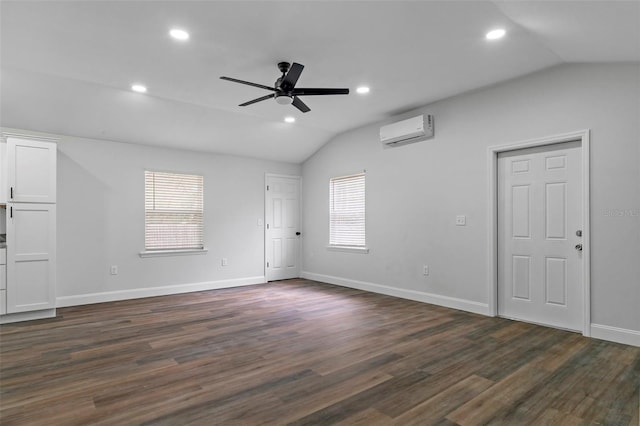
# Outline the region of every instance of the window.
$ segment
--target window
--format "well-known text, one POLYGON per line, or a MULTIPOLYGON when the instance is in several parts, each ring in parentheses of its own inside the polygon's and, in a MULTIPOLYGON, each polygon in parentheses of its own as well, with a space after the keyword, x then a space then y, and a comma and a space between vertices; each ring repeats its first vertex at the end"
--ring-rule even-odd
POLYGON ((204 248, 203 237, 203 176, 197 175, 145 171, 145 250, 149 251, 168 250, 195 250, 204 248))
POLYGON ((330 180, 330 197, 329 201, 330 207, 330 246, 341 247, 365 248, 365 173, 355 175, 332 178, 330 180))

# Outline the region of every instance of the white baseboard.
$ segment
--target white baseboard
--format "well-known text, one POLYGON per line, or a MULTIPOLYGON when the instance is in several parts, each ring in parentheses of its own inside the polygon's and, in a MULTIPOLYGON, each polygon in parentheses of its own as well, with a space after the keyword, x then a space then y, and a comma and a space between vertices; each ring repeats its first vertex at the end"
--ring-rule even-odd
POLYGON ((175 294, 234 287, 266 283, 265 276, 257 276, 234 279, 194 283, 157 287, 144 288, 124 290, 58 297, 56 300, 56 307, 64 307, 107 302, 175 294))
POLYGON ((488 304, 440 295, 412 290, 403 289, 372 283, 332 276, 303 271, 301 271, 301 277, 307 279, 371 292, 427 303, 446 307, 489 316, 491 315, 488 304))
POLYGON ((27 312, 13 313, 0 316, 0 324, 5 324, 17 322, 28 321, 51 318, 56 317, 56 308, 50 309, 27 312))
POLYGON ((640 347, 640 331, 633 330, 597 324, 591 324, 591 337, 594 338, 640 347))

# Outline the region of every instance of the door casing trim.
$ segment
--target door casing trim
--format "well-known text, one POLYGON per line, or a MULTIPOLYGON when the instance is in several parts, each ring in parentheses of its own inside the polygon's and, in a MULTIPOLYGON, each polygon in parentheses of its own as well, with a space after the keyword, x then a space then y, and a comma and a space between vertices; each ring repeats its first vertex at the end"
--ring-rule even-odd
POLYGON ((582 292, 583 296, 582 307, 583 325, 582 334, 589 338, 591 334, 591 328, 590 261, 590 203, 589 199, 590 191, 590 129, 576 131, 501 145, 487 147, 488 195, 488 260, 488 300, 489 312, 491 316, 498 316, 498 213, 497 202, 498 198, 497 187, 498 183, 497 172, 498 165, 497 158, 499 153, 527 148, 558 144, 573 141, 581 141, 582 184, 581 188, 582 204, 583 256, 582 279, 583 288, 582 292))

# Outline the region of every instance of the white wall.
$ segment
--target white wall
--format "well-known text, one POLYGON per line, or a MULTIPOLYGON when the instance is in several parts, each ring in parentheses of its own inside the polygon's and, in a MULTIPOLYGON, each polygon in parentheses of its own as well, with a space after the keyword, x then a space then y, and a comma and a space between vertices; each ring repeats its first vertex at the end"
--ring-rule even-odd
POLYGON ((638 64, 562 65, 495 86, 434 103, 394 118, 398 119, 422 113, 435 115, 436 139, 392 149, 382 149, 378 134, 380 122, 339 135, 303 164, 304 223, 303 266, 305 276, 349 286, 364 288, 478 312, 488 312, 488 187, 487 147, 584 129, 591 129, 592 332, 594 336, 640 344, 640 68, 638 64), (330 177, 352 173, 367 170, 367 243, 371 253, 361 254, 328 251, 328 182, 330 177), (467 227, 455 227, 455 217, 459 214, 467 215, 467 227), (430 276, 422 277, 422 264, 429 264, 430 276))
POLYGON ((57 219, 57 287, 58 306, 63 306, 236 285, 264 282, 264 228, 256 220, 264 218, 264 176, 266 172, 300 175, 300 165, 235 157, 62 136, 58 144, 57 219), (205 238, 207 254, 148 258, 140 258, 139 254, 144 248, 144 169, 204 174, 205 238), (110 275, 110 265, 118 265, 119 275, 110 275), (221 257, 228 257, 228 266, 221 266, 221 257))

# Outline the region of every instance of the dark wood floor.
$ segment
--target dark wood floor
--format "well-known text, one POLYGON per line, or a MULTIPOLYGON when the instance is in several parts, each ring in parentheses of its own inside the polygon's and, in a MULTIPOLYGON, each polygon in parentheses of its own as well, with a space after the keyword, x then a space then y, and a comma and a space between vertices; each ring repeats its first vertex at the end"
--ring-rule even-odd
POLYGON ((146 424, 175 425, 252 425, 257 424, 336 425, 377 425, 584 424, 637 425, 639 421, 640 348, 585 338, 577 334, 496 318, 490 318, 420 303, 302 280, 293 280, 256 286, 59 309, 56 319, 0 326, 0 423, 4 425, 146 424))

